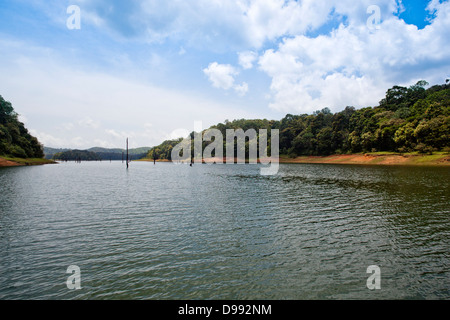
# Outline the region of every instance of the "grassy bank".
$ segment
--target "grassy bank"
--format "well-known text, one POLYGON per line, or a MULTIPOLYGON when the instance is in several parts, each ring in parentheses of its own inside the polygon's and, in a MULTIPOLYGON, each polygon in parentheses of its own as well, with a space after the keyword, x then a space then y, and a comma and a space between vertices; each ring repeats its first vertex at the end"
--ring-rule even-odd
POLYGON ((0 167, 22 166, 42 165, 49 164, 53 164, 57 163, 55 161, 39 158, 17 158, 5 157, 1 157, 0 160, 0 167))

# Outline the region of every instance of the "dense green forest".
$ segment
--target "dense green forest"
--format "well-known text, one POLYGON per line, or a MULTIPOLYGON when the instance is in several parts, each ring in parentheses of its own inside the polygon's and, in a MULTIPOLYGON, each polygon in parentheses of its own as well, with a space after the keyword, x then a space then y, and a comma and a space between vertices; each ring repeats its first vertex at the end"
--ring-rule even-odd
MULTIPOLYGON (((327 108, 308 114, 295 115, 289 114, 279 121, 271 120, 242 120, 226 121, 211 127, 220 130, 225 138, 227 129, 257 130, 263 129, 280 129, 280 154, 288 156, 346 154, 364 152, 396 152, 405 153, 409 152, 430 153, 437 151, 450 151, 450 84, 448 79, 446 84, 432 86, 426 89, 430 85, 425 81, 421 81, 409 87, 395 86, 388 90, 385 97, 380 101, 378 106, 358 109, 348 106, 342 111, 334 114, 327 108)), ((31 136, 18 117, 11 104, 0 97, 0 155, 24 158, 44 158, 43 147, 35 137, 31 136)), ((122 157, 120 149, 119 151, 111 150, 93 150, 85 151, 73 150, 55 154, 54 158, 65 160, 118 160, 122 157)), ((166 141, 148 151, 147 158, 154 159, 171 159, 172 149, 183 140, 179 139, 166 141)), ((138 159, 143 155, 141 154, 132 157, 138 159)), ((192 132, 191 139, 197 133, 192 132)), ((145 153, 146 149, 137 151, 145 153)), ((208 142, 203 142, 205 148, 208 142)), ((224 144, 224 156, 226 151, 224 144)))
MULTIPOLYGON (((126 155, 126 150, 117 148, 113 149, 94 147, 84 151, 94 152, 98 155, 101 160, 114 160, 112 161, 122 160, 122 157, 126 155)), ((142 159, 146 156, 148 152, 151 148, 147 147, 138 148, 130 149, 129 152, 130 157, 134 160, 142 159)), ((44 147, 44 153, 46 159, 53 159, 56 153, 57 154, 63 153, 67 151, 71 151, 71 149, 57 149, 48 147, 44 147)), ((73 159, 69 161, 77 160, 71 157, 73 159)))
MULTIPOLYGON (((99 148, 98 147, 94 148, 88 149, 88 151, 94 152, 103 160, 122 160, 124 156, 125 158, 126 156, 126 150, 124 149, 113 149, 99 148)), ((135 160, 141 159, 145 157, 150 149, 149 147, 143 147, 139 148, 129 149, 129 155, 130 159, 135 160)))
POLYGON ((97 153, 89 151, 83 150, 71 150, 63 152, 57 153, 53 156, 53 160, 70 161, 101 161, 102 159, 97 153))
POLYGON ((14 110, 10 102, 4 100, 2 96, 0 96, 0 155, 21 158, 44 158, 43 147, 36 138, 30 135, 23 123, 18 120, 18 115, 14 110))
MULTIPOLYGON (((244 120, 226 121, 212 127, 220 130, 225 138, 227 129, 251 129, 280 129, 280 154, 293 157, 305 155, 324 156, 334 154, 344 154, 366 152, 396 152, 405 153, 409 152, 430 153, 437 151, 450 151, 450 84, 448 79, 445 84, 432 86, 426 89, 429 84, 425 81, 420 81, 416 84, 409 87, 395 86, 387 91, 385 98, 380 101, 378 106, 359 109, 349 106, 342 111, 334 114, 327 108, 311 114, 294 115, 289 114, 280 121, 258 120, 244 120)), ((149 151, 147 158, 154 159, 170 159, 172 150, 182 139, 167 141, 149 151)), ((190 133, 192 138, 195 133, 190 133)))

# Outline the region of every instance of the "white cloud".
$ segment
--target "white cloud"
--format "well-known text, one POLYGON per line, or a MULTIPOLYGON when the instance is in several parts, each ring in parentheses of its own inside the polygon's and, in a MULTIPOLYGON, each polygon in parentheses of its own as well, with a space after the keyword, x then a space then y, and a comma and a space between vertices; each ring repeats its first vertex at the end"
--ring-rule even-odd
MULTIPOLYGON (((162 43, 168 40, 182 40, 191 46, 221 51, 237 48, 246 50, 250 48, 260 48, 268 41, 274 41, 283 36, 303 34, 308 31, 317 29, 330 19, 330 13, 335 9, 338 14, 346 14, 364 17, 365 10, 373 1, 364 0, 356 2, 352 0, 256 0, 212 1, 208 0, 176 1, 159 0, 147 1, 135 1, 124 4, 105 0, 84 1, 78 0, 83 11, 84 23, 93 25, 101 30, 111 30, 116 34, 131 38, 139 38, 149 42, 162 43)), ((391 6, 396 0, 385 0, 381 2, 391 6)))
POLYGON ((192 131, 193 130, 189 131, 188 129, 184 128, 174 129, 169 135, 166 136, 166 140, 174 140, 180 138, 187 138, 192 131))
POLYGON ((78 123, 80 126, 94 129, 98 129, 100 126, 100 122, 96 121, 95 121, 88 116, 78 121, 78 123))
POLYGON ((30 133, 34 136, 38 138, 39 142, 46 146, 54 146, 59 147, 68 146, 67 142, 63 139, 55 137, 52 135, 44 132, 38 131, 34 129, 29 129, 30 133))
POLYGON ((238 54, 239 58, 239 64, 245 69, 249 69, 253 68, 253 63, 257 60, 258 56, 259 55, 255 52, 251 51, 244 51, 246 52, 241 52, 238 54))
POLYGON ((110 141, 98 139, 96 139, 95 138, 94 143, 96 147, 107 148, 115 148, 116 145, 115 144, 110 142, 110 141))
MULTIPOLYGON (((363 106, 376 104, 393 84, 408 85, 423 78, 431 83, 440 83, 448 77, 450 44, 450 1, 431 0, 428 9, 436 14, 432 24, 421 30, 392 15, 400 10, 399 0, 378 0, 382 15, 380 29, 372 33, 366 26, 368 8, 374 0, 239 0, 221 1, 199 0, 185 1, 139 0, 127 2, 100 0, 74 0, 82 9, 82 32, 88 37, 93 29, 96 37, 86 40, 100 40, 98 47, 105 46, 102 50, 92 46, 74 52, 56 47, 38 47, 4 36, 0 37, 0 73, 9 75, 0 79, 1 95, 12 102, 17 111, 26 116, 27 127, 34 128, 46 145, 68 147, 73 142, 91 148, 96 141, 122 146, 124 136, 131 136, 134 144, 151 146, 173 136, 178 127, 191 132, 194 120, 203 120, 205 126, 233 118, 259 117, 218 99, 206 98, 200 90, 184 91, 179 83, 187 79, 197 81, 188 71, 194 69, 200 79, 202 74, 198 65, 220 60, 214 53, 237 54, 237 65, 212 63, 202 71, 214 87, 245 96, 250 90, 266 98, 267 87, 262 72, 270 80, 270 109, 282 112, 310 112, 325 107, 340 110, 347 105, 363 106), (65 52, 75 57, 83 51, 89 52, 88 59, 98 54, 110 69, 101 73, 101 67, 81 57, 72 61, 61 58, 65 52), (155 85, 149 83, 164 78, 167 88, 163 87, 162 81, 155 85), (148 78, 135 76, 150 73, 158 75, 148 78), (172 83, 172 73, 183 68, 172 83), (197 51, 203 53, 193 59, 197 51), (332 24, 336 29, 329 33, 332 24)), ((31 4, 49 12, 52 26, 65 24, 62 5, 49 6, 47 1, 39 0, 31 4)))
POLYGON ((209 63, 209 66, 203 70, 204 74, 206 75, 214 87, 226 90, 233 88, 238 95, 243 96, 247 93, 249 89, 248 85, 245 81, 241 84, 235 84, 235 78, 240 72, 234 67, 228 64, 218 64, 217 62, 209 63))
POLYGON ((75 148, 79 148, 81 149, 84 145, 85 147, 85 142, 83 138, 79 136, 71 139, 69 145, 75 147, 75 148))
POLYGON ((227 90, 233 87, 235 79, 233 78, 239 73, 233 66, 226 64, 227 65, 221 64, 216 63, 218 62, 214 62, 209 64, 208 68, 205 68, 203 71, 210 81, 214 87, 223 89, 227 90))
POLYGON ((62 124, 61 128, 63 128, 65 130, 69 131, 74 129, 74 124, 69 122, 70 123, 66 123, 62 124))
POLYGON ((395 84, 410 85, 423 78, 431 83, 442 83, 446 75, 442 73, 442 66, 450 67, 450 63, 446 57, 446 52, 450 52, 450 37, 448 31, 450 27, 450 2, 440 4, 435 3, 437 15, 432 24, 419 31, 416 26, 409 25, 395 16, 386 16, 377 32, 370 32, 362 22, 340 27, 328 35, 322 35, 314 38, 301 35, 285 39, 276 50, 267 50, 259 59, 258 63, 261 70, 271 77, 272 109, 285 112, 309 112, 327 107, 338 111, 348 105, 359 107, 374 105, 384 96, 386 90, 395 84))
POLYGON ((240 85, 236 85, 234 86, 234 90, 241 96, 243 96, 248 92, 249 88, 248 84, 245 82, 244 82, 240 85))
POLYGON ((0 39, 0 46, 5 54, 0 61, 0 72, 10 76, 0 78, 1 95, 11 102, 18 113, 26 115, 28 128, 34 132, 41 142, 50 147, 90 148, 96 146, 96 142, 102 141, 117 147, 123 147, 125 143, 124 137, 130 137, 130 145, 137 147, 158 145, 172 134, 175 129, 184 128, 190 132, 193 128, 194 121, 201 119, 206 127, 222 122, 226 119, 255 117, 255 115, 246 111, 241 107, 206 97, 199 92, 186 92, 179 89, 159 87, 137 79, 78 69, 49 54, 47 50, 42 50, 20 42, 10 43, 0 39))
POLYGON ((111 136, 115 138, 121 138, 125 137, 123 135, 119 133, 114 130, 110 129, 108 129, 104 131, 106 132, 106 133, 111 136))
POLYGON ((330 1, 318 0, 305 0, 300 2, 290 0, 286 1, 282 0, 256 0, 254 1, 247 1, 247 5, 244 8, 243 13, 245 17, 243 20, 243 29, 249 42, 253 47, 258 48, 262 46, 266 41, 272 41, 285 35, 302 34, 308 30, 317 28, 327 21, 328 15, 334 5, 330 1))
POLYGON ((18 117, 19 121, 25 124, 25 126, 28 122, 28 118, 27 117, 23 115, 19 115, 18 117))

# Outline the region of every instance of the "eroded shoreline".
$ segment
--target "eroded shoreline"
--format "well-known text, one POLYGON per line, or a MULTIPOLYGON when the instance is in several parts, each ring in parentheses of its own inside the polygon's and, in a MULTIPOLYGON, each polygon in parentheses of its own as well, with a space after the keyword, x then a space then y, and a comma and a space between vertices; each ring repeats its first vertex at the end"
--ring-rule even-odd
MULTIPOLYGON (((319 156, 302 156, 293 158, 286 156, 280 156, 280 163, 287 164, 340 164, 363 165, 384 165, 427 166, 450 166, 450 155, 441 153, 430 155, 406 154, 397 154, 387 153, 385 154, 355 154, 341 155, 319 156)), ((217 161, 217 159, 210 159, 202 161, 205 163, 212 163, 217 161)), ((154 159, 142 159, 136 161, 150 162, 154 162, 154 159)), ((156 160, 158 163, 171 161, 165 159, 163 160, 156 160)), ((223 162, 225 163, 226 159, 224 158, 223 162)))
POLYGON ((43 159, 20 159, 16 158, 12 159, 6 158, 7 159, 3 158, 0 157, 0 167, 10 167, 27 166, 40 165, 51 164, 55 164, 56 162, 51 160, 43 159))

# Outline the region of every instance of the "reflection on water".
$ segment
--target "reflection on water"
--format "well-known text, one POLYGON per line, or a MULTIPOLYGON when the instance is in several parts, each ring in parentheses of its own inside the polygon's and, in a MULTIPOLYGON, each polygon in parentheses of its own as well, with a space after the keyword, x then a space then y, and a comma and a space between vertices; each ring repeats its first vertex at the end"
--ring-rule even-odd
POLYGON ((342 166, 336 165, 281 165, 277 176, 261 176, 257 165, 197 165, 193 167, 168 164, 132 163, 128 172, 120 162, 104 163, 63 164, 39 167, 10 168, 0 169, 0 299, 412 299, 450 299, 449 240, 450 231, 449 204, 449 169, 443 168, 342 166), (70 264, 81 267, 82 290, 71 291, 66 288, 67 268, 70 264), (366 287, 367 269, 371 264, 381 267, 381 290, 371 291, 366 287))

